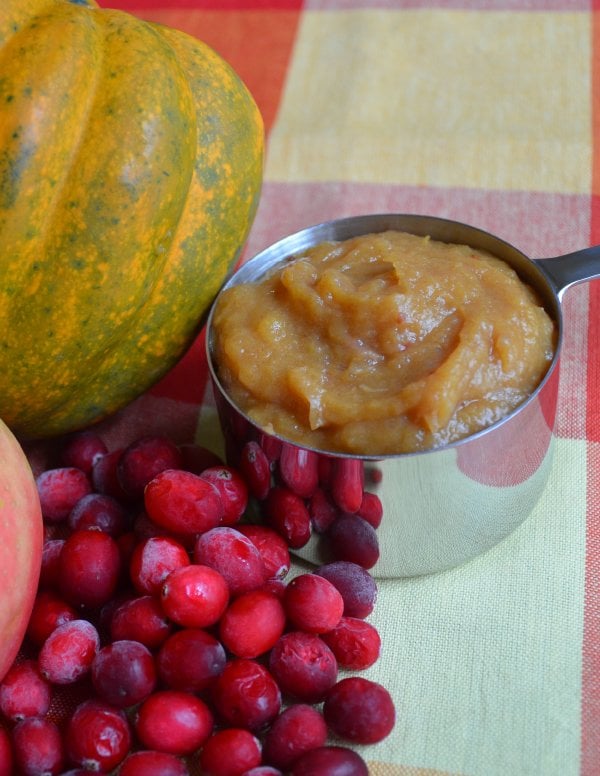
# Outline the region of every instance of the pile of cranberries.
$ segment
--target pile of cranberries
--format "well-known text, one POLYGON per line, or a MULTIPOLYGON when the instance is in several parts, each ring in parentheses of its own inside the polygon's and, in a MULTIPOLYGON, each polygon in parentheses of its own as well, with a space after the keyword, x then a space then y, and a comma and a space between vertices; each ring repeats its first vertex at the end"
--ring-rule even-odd
POLYGON ((382 514, 377 497, 365 491, 352 461, 307 468, 301 451, 282 449, 275 460, 256 441, 246 444, 234 469, 200 445, 176 445, 165 437, 143 437, 122 450, 109 451, 99 436, 87 430, 65 440, 57 465, 38 474, 37 483, 46 529, 39 589, 21 653, 0 685, 0 775, 117 773, 121 776, 181 776, 198 772, 210 776, 363 776, 369 770, 352 745, 378 742, 390 733, 395 721, 394 703, 384 686, 355 674, 378 660, 381 638, 366 618, 373 610, 378 589, 369 571, 379 553, 373 535, 382 514), (289 549, 303 546, 314 530, 330 537, 338 554, 318 568, 285 581, 290 569, 289 549), (249 501, 259 504, 262 520, 248 523, 249 501))

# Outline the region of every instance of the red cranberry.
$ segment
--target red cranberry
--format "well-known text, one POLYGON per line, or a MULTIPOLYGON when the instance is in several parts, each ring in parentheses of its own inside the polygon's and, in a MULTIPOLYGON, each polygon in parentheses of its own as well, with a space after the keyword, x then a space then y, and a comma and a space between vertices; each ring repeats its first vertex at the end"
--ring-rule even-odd
POLYGON ((81 431, 73 434, 66 442, 62 451, 62 459, 64 466, 79 468, 90 476, 94 465, 98 459, 107 454, 108 450, 103 440, 94 431, 81 431))
POLYGON ((41 675, 36 661, 27 659, 17 663, 13 664, 0 684, 0 710, 8 720, 17 721, 30 717, 43 717, 49 709, 52 693, 50 685, 41 675))
POLYGON ((190 559, 188 553, 184 546, 176 540, 167 536, 154 536, 141 541, 135 547, 130 560, 130 576, 134 586, 142 594, 159 594, 165 579, 174 569, 189 565, 190 559))
POLYGON ((171 690, 164 690, 153 693, 138 709, 135 720, 135 728, 142 745, 146 748, 179 756, 187 756, 202 746, 213 730, 213 717, 207 705, 199 698, 191 693, 171 690))
POLYGON ((128 522, 127 512, 117 500, 108 495, 96 493, 90 493, 82 498, 75 504, 68 517, 68 526, 73 531, 81 529, 96 529, 104 532, 114 537, 118 537, 126 530, 128 522))
POLYGON ((362 502, 363 496, 364 468, 361 460, 349 458, 334 458, 332 464, 329 486, 334 502, 343 512, 354 513, 358 511, 362 502))
POLYGON ((193 443, 179 445, 179 447, 182 458, 181 468, 198 475, 210 467, 218 467, 223 465, 223 462, 219 456, 211 450, 203 446, 193 443))
POLYGON ((204 628, 216 624, 227 607, 229 599, 229 590, 225 578, 217 571, 207 566, 194 564, 171 571, 161 589, 160 600, 167 617, 180 626, 195 628, 204 628))
POLYGON ((71 762, 93 771, 109 772, 118 766, 130 751, 132 742, 131 732, 127 718, 122 711, 96 699, 88 699, 78 705, 67 723, 65 738, 67 753, 71 762))
POLYGON ((244 772, 243 776, 283 776, 283 773, 279 769, 269 766, 258 766, 244 772))
POLYGON ((185 763, 177 756, 167 753, 149 750, 142 750, 130 754, 123 762, 119 770, 119 776, 189 776, 189 771, 185 763))
POLYGON ((328 531, 329 546, 335 559, 356 563, 366 569, 370 569, 377 563, 380 554, 377 534, 375 530, 368 522, 357 515, 345 515, 336 519, 328 531))
POLYGON ((305 753, 294 763, 288 776, 369 776, 369 772, 366 764, 362 757, 356 752, 347 748, 338 746, 323 746, 305 753))
POLYGON ((377 596, 377 586, 375 580, 367 570, 357 564, 346 561, 336 561, 317 567, 315 573, 327 579, 338 589, 344 601, 344 615, 364 619, 373 611, 377 596))
POLYGON ((66 539, 59 558, 59 589, 67 602, 73 605, 94 608, 102 606, 110 599, 116 590, 121 569, 119 548, 114 539, 107 534, 96 530, 79 530, 74 532, 66 539))
POLYGON ((94 688, 101 699, 118 708, 127 708, 145 700, 156 687, 156 669, 152 653, 141 643, 130 640, 118 640, 101 648, 95 657, 91 667, 91 677, 94 688))
POLYGON ((265 453, 257 442, 251 441, 245 444, 241 451, 239 463, 239 468, 252 496, 259 500, 265 499, 270 489, 271 475, 270 463, 265 453))
POLYGON ((239 728, 228 728, 214 733, 206 742, 200 755, 200 766, 205 776, 239 776, 261 763, 261 748, 259 740, 247 730, 239 728))
POLYGON ((27 635, 36 646, 41 646, 51 633, 60 625, 77 618, 76 610, 62 599, 58 594, 48 590, 41 590, 37 594, 27 628, 27 635))
POLYGON ((13 776, 14 759, 11 738, 8 732, 4 727, 0 726, 0 776, 13 776))
POLYGON ((362 502, 357 513, 360 517, 367 521, 372 527, 376 529, 380 526, 383 516, 383 506, 381 500, 376 494, 366 491, 363 494, 362 502))
POLYGON ((281 579, 287 575, 291 566, 290 554, 287 543, 282 536, 272 529, 266 526, 258 524, 241 524, 236 527, 245 536, 252 541, 259 551, 264 566, 266 577, 281 579))
POLYGON ((213 484, 219 492, 223 505, 223 513, 220 524, 226 526, 236 525, 242 517, 246 509, 248 501, 248 488, 242 477, 235 469, 226 466, 208 467, 200 474, 201 478, 213 484))
POLYGON ((91 477, 95 491, 111 496, 121 503, 126 504, 132 502, 132 497, 124 490, 119 481, 117 473, 118 464, 123 453, 123 449, 117 449, 97 459, 93 465, 91 477))
POLYGON ((284 443, 281 449, 278 466, 279 473, 282 481, 287 487, 302 498, 309 498, 314 492, 318 484, 318 453, 288 443, 284 443))
POLYGON ((38 661, 41 675, 54 684, 71 684, 87 674, 100 645, 100 640, 98 632, 92 623, 79 619, 67 622, 57 627, 50 635, 41 647, 38 657, 38 661))
POLYGON ((320 534, 324 534, 329 529, 340 513, 339 510, 333 502, 327 492, 321 488, 317 488, 313 494, 308 504, 309 513, 314 531, 320 534))
POLYGON ((12 732, 15 760, 24 776, 37 776, 41 774, 49 776, 60 773, 63 769, 64 759, 63 743, 59 728, 55 723, 47 719, 31 717, 23 720, 16 725, 12 732))
POLYGON ((202 691, 211 685, 215 678, 221 674, 226 664, 226 654, 222 644, 205 630, 188 628, 177 631, 170 636, 162 646, 157 656, 157 667, 159 676, 163 684, 170 689, 179 690, 187 690, 194 693, 202 691))
POLYGON ((74 467, 63 467, 44 471, 36 479, 36 483, 44 519, 49 522, 55 523, 66 519, 74 505, 84 496, 92 492, 92 485, 87 475, 82 471, 74 467))
POLYGON ((193 554, 195 563, 211 567, 217 571, 225 578, 231 595, 236 595, 260 587, 267 577, 264 565, 259 551, 254 543, 235 528, 222 526, 212 529, 198 536, 194 548, 193 554))
POLYGON ((323 577, 310 573, 298 575, 288 584, 284 597, 284 605, 286 613, 291 623, 298 629, 312 633, 322 633, 332 629, 338 624, 342 616, 344 607, 342 596, 332 583, 323 577))
POLYGON ((211 483, 194 474, 180 470, 169 469, 161 472, 147 484, 144 494, 144 502, 147 513, 157 525, 179 534, 192 534, 201 533, 218 526, 224 511, 222 500, 216 487, 211 483))
POLYGON ((271 650, 268 664, 271 672, 284 693, 300 701, 311 703, 320 702, 336 681, 338 673, 338 666, 332 651, 317 635, 298 631, 292 631, 283 635, 271 650))
POLYGON ((215 707, 226 725, 244 727, 254 731, 259 731, 276 717, 281 707, 281 694, 278 686, 273 677, 265 667, 255 661, 246 659, 233 659, 227 663, 222 673, 216 680, 212 688, 211 696, 215 707))
POLYGON ((148 436, 136 440, 125 449, 120 457, 117 468, 117 474, 119 481, 125 492, 136 498, 141 498, 147 484, 161 472, 167 469, 179 469, 182 463, 182 457, 178 447, 171 440, 161 436, 154 437, 148 436))
POLYGON ((272 648, 284 631, 286 624, 286 615, 282 604, 276 596, 260 589, 242 594, 232 601, 222 616, 219 623, 219 634, 222 642, 229 651, 238 657, 247 658, 254 658, 265 653, 272 648))
POLYGON ((136 640, 150 649, 160 648, 172 631, 173 627, 165 615, 158 597, 147 595, 124 601, 117 606, 112 615, 109 627, 111 639, 114 641, 126 639, 136 640))
POLYGON ((357 744, 369 744, 379 742, 391 732, 395 722, 395 707, 389 692, 380 684, 361 677, 348 677, 339 681, 327 694, 323 708, 323 714, 329 728, 340 737, 357 744))
POLYGON ((263 749, 263 754, 265 761, 287 771, 290 767, 301 755, 310 750, 324 745, 327 737, 327 726, 321 713, 312 706, 305 704, 296 704, 288 707, 275 719, 265 737, 263 749))
POLYGON ((311 534, 311 521, 308 509, 303 499, 292 491, 282 486, 275 486, 269 492, 264 503, 264 511, 266 520, 269 526, 285 538, 290 548, 297 549, 303 547, 309 541, 311 534))
POLYGON ((374 664, 379 657, 381 648, 381 640, 378 632, 374 626, 362 619, 344 616, 333 630, 322 634, 322 638, 331 649, 334 654, 339 665, 345 669, 354 670, 363 670, 374 664))
POLYGON ((39 581, 39 588, 55 587, 59 584, 60 575, 59 558, 66 540, 60 538, 52 538, 44 541, 42 552, 42 557, 39 581))

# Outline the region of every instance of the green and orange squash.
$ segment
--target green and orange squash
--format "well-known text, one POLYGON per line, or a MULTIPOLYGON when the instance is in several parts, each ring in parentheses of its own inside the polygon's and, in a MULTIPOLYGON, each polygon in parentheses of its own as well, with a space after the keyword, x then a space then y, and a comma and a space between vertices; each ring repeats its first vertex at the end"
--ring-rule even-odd
POLYGON ((19 437, 53 436, 84 427, 116 411, 149 388, 182 356, 203 324, 206 311, 243 245, 255 213, 262 179, 263 129, 261 116, 250 94, 233 69, 209 47, 184 33, 143 21, 123 12, 99 7, 91 0, 3 0, 0 9, 0 416, 19 437))

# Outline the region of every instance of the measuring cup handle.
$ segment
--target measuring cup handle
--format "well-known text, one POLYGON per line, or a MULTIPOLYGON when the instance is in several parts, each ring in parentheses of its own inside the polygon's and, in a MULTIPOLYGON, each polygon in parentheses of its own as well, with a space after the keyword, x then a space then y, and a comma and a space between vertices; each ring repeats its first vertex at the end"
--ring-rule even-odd
POLYGON ((560 256, 536 260, 536 262, 550 278, 556 287, 560 298, 568 288, 575 284, 600 278, 600 245, 599 245, 560 256))

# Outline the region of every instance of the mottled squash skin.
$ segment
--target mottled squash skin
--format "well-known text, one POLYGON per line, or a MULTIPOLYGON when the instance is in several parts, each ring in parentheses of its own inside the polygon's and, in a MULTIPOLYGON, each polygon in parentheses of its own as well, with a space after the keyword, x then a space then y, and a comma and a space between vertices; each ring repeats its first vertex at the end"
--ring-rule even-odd
POLYGON ((0 417, 22 438, 53 436, 88 425, 116 411, 155 383, 181 356, 199 330, 208 307, 241 249, 255 213, 262 179, 263 124, 254 101, 233 70, 211 48, 183 33, 142 21, 123 12, 98 8, 94 3, 63 0, 2 0, 0 7, 0 417))

